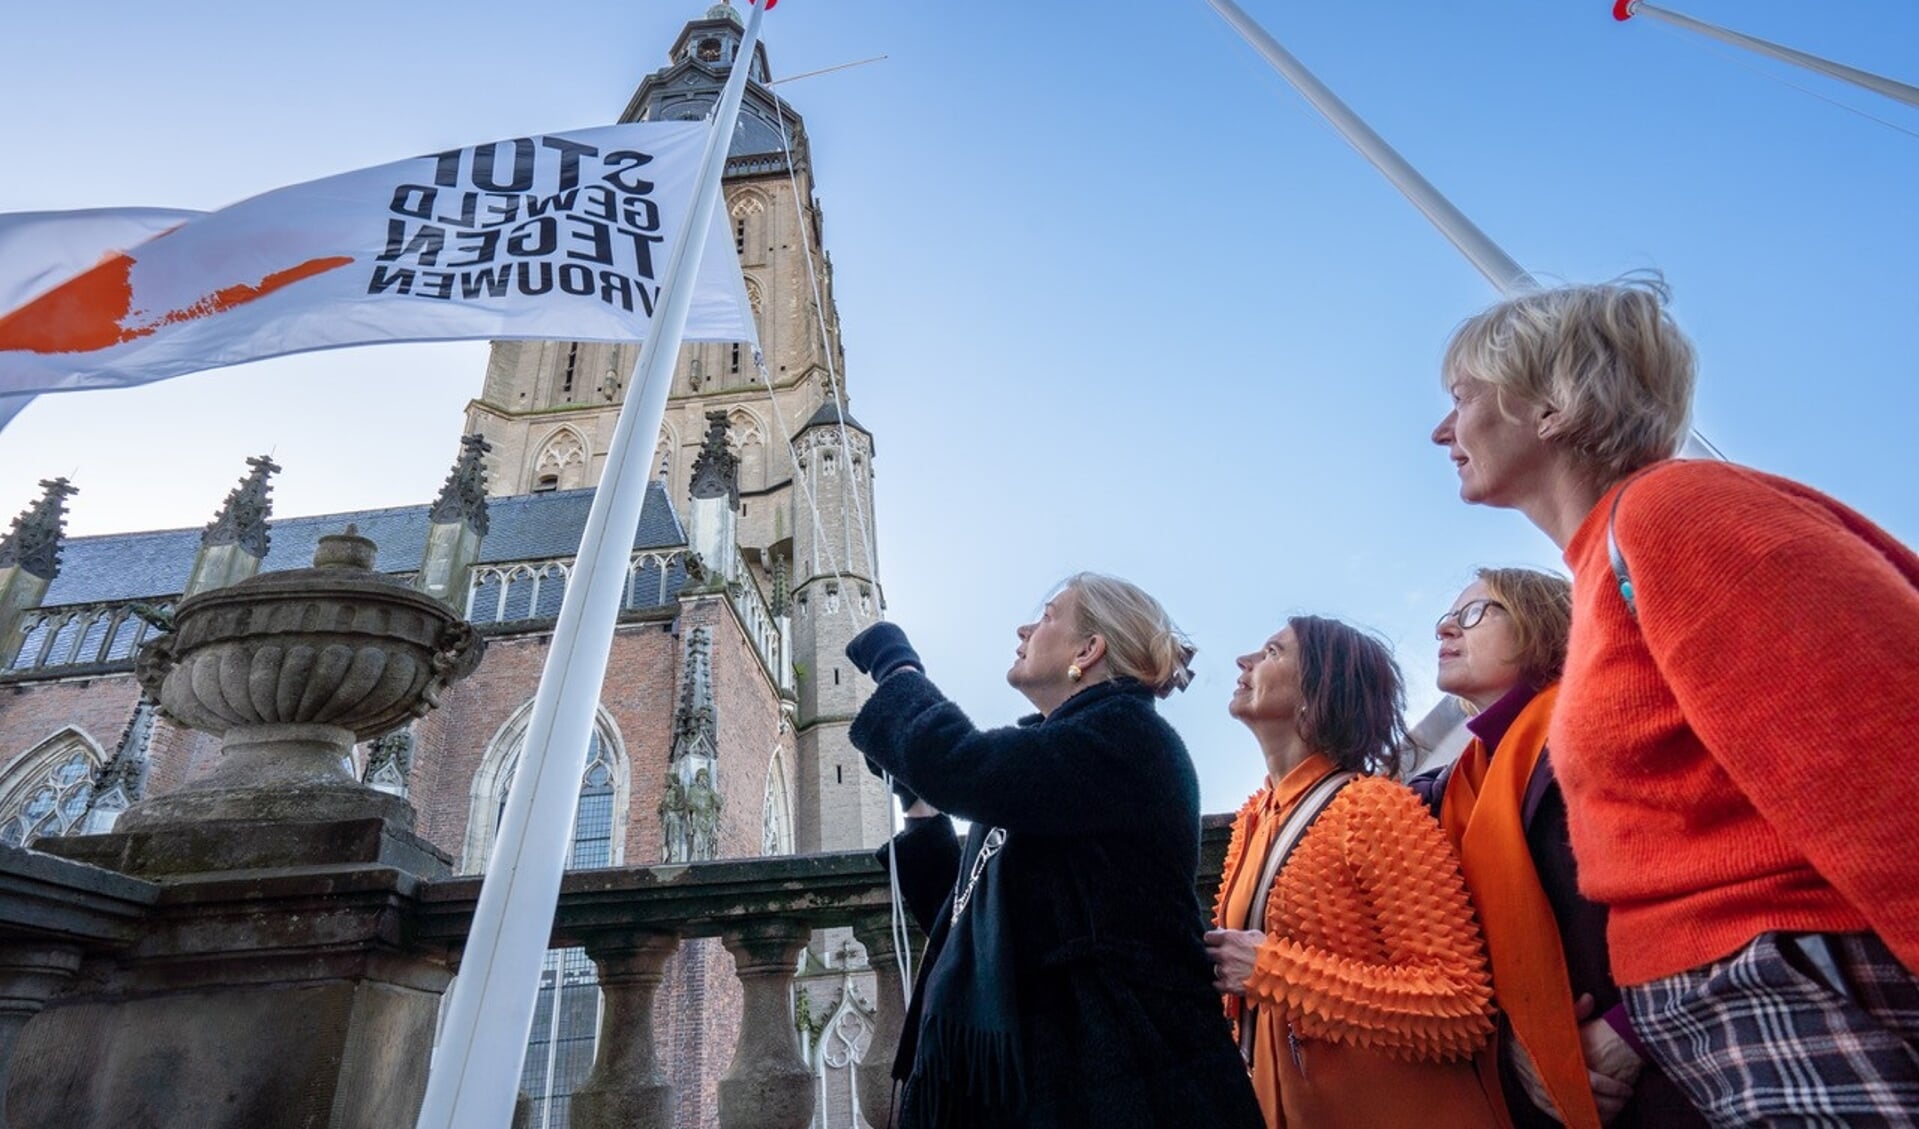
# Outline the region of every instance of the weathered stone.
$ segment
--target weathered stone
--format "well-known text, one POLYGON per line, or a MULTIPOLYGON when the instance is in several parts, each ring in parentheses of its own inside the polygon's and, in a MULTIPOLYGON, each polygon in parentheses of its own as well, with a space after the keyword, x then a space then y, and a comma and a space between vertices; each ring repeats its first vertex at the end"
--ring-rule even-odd
POLYGON ((815 1103, 814 1080, 803 1055, 791 1017, 791 983, 798 956, 812 933, 805 919, 762 918, 725 931, 723 941, 733 955, 745 997, 739 1039, 732 1066, 719 1085, 720 1129, 804 1129, 811 1124, 815 1103))
POLYGON ((321 538, 312 568, 270 573, 188 598, 174 612, 175 631, 142 647, 137 672, 142 685, 170 717, 197 730, 224 735, 220 761, 211 773, 178 791, 133 806, 117 825, 126 831, 261 818, 260 804, 282 799, 311 821, 373 816, 411 829, 413 811, 404 799, 365 786, 343 767, 354 742, 389 731, 436 706, 446 686, 472 672, 484 649, 478 635, 439 601, 371 570, 375 549, 349 527, 347 534, 321 538))
POLYGON ((591 1073, 572 1097, 571 1124, 578 1129, 670 1129, 673 1123, 673 1090, 662 1068, 653 1028, 653 1006, 667 960, 679 947, 679 938, 671 933, 623 932, 591 939, 585 947, 597 966, 604 1000, 603 1031, 620 1033, 617 1038, 601 1038, 591 1073))
POLYGON ((309 1126, 378 1129, 410 1124, 424 1090, 427 1056, 447 975, 442 950, 406 941, 421 881, 389 867, 307 867, 176 878, 160 889, 148 920, 118 959, 85 966, 75 990, 54 1000, 20 1035, 6 1101, 16 1128, 106 1129, 143 1126, 189 1129, 290 1129, 309 1126))

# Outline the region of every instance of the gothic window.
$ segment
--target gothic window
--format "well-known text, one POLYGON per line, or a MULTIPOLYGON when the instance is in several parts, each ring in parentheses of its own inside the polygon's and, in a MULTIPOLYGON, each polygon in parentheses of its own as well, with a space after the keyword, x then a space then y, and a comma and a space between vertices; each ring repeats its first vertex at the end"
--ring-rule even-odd
POLYGON ((564 490, 587 486, 587 445, 579 433, 570 428, 563 428, 551 436, 542 447, 533 467, 534 480, 542 488, 564 490), (549 476, 555 481, 551 487, 544 487, 549 476))
POLYGON ((39 837, 64 835, 81 820, 91 796, 93 775, 102 758, 95 746, 77 731, 69 728, 20 758, 0 780, 0 844, 23 847, 39 837))
POLYGON ((734 226, 736 246, 742 265, 753 266, 764 264, 769 239, 767 235, 768 201, 766 196, 756 190, 749 189, 741 192, 732 200, 729 210, 734 226))
MULTIPOLYGON (((586 1078, 595 1056, 601 1002, 596 969, 582 948, 548 950, 543 963, 534 1019, 522 1068, 521 1090, 532 1099, 532 1125, 563 1129, 570 1124, 570 1098, 586 1078)), ((613 866, 617 859, 616 778, 620 766, 612 754, 610 736, 597 727, 589 738, 588 760, 576 806, 568 869, 589 869, 613 866)), ((518 747, 498 779, 493 834, 497 834, 511 782, 518 769, 518 747)), ((523 744, 523 730, 501 739, 523 744)))
POLYGON ((790 800, 782 749, 775 747, 768 767, 763 806, 762 855, 776 855, 791 854, 794 849, 794 833, 790 800))

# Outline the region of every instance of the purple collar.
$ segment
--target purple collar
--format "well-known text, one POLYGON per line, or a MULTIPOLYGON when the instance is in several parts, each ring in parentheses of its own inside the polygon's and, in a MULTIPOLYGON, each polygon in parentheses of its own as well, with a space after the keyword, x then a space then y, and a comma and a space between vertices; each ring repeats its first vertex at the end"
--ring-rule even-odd
POLYGON ((1466 726, 1487 748, 1489 756, 1493 754, 1511 726, 1540 691, 1528 683, 1521 682, 1491 705, 1468 720, 1466 726))

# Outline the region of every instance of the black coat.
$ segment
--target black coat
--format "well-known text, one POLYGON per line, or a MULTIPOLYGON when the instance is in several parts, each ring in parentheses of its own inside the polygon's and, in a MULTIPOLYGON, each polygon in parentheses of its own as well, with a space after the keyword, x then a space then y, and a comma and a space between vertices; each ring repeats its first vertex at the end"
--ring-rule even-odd
MULTIPOLYGON (((853 744, 941 811, 972 820, 976 837, 997 826, 1008 833, 996 866, 1001 910, 993 937, 1001 966, 1014 976, 1027 1102, 1021 1111, 954 1115, 942 1124, 1120 1129, 1200 1126, 1257 1129, 1264 1124, 1211 980, 1195 883, 1199 852, 1198 793, 1195 771, 1180 739, 1156 712, 1151 692, 1130 681, 1102 683, 1080 692, 1045 718, 981 732, 922 675, 908 670, 886 678, 854 721, 853 744)), ((919 984, 946 950, 959 851, 950 820, 916 820, 894 841, 902 893, 929 936, 919 984)), ((918 1057, 918 990, 894 1071, 910 1093, 929 1065, 918 1057)), ((932 1129, 908 1120, 904 1129, 932 1129)))

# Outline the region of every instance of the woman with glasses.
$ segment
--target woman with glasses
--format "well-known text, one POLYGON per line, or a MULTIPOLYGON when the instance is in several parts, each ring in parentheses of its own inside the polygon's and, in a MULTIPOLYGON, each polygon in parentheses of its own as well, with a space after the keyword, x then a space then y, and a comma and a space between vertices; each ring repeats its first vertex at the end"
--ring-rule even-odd
POLYGON ((1490 983, 1484 950, 1453 851, 1419 799, 1395 777, 1404 734, 1402 679, 1385 643, 1337 620, 1298 615, 1255 652, 1237 659, 1241 673, 1228 710, 1251 731, 1263 754, 1267 781, 1236 817, 1215 910, 1215 928, 1206 938, 1268 1126, 1304 1129, 1417 1126, 1421 1129, 1477 1129, 1500 1124, 1498 1096, 1475 1071, 1474 1061, 1493 1033, 1490 983))
POLYGON ((1686 433, 1695 375, 1694 349, 1670 316, 1664 283, 1646 280, 1539 290, 1502 302, 1463 324, 1447 347, 1441 378, 1454 403, 1431 437, 1450 454, 1464 501, 1519 510, 1559 545, 1573 574, 1572 633, 1549 736, 1584 895, 1608 907, 1609 960, 1639 1041, 1714 1125, 1911 1125, 1919 1099, 1919 783, 1907 755, 1919 730, 1919 555, 1845 505, 1803 485, 1726 462, 1673 458, 1686 433))
POLYGON ((1518 1129, 1692 1126, 1704 1123, 1675 1087, 1633 1047, 1630 1025, 1608 965, 1605 909, 1579 895, 1563 796, 1554 775, 1546 740, 1571 629, 1572 587, 1560 576, 1522 568, 1484 568, 1438 621, 1438 687, 1467 703, 1472 740, 1457 761, 1413 779, 1457 851, 1490 955, 1495 999, 1501 1008, 1499 1049, 1492 1060, 1512 1122, 1518 1129))

